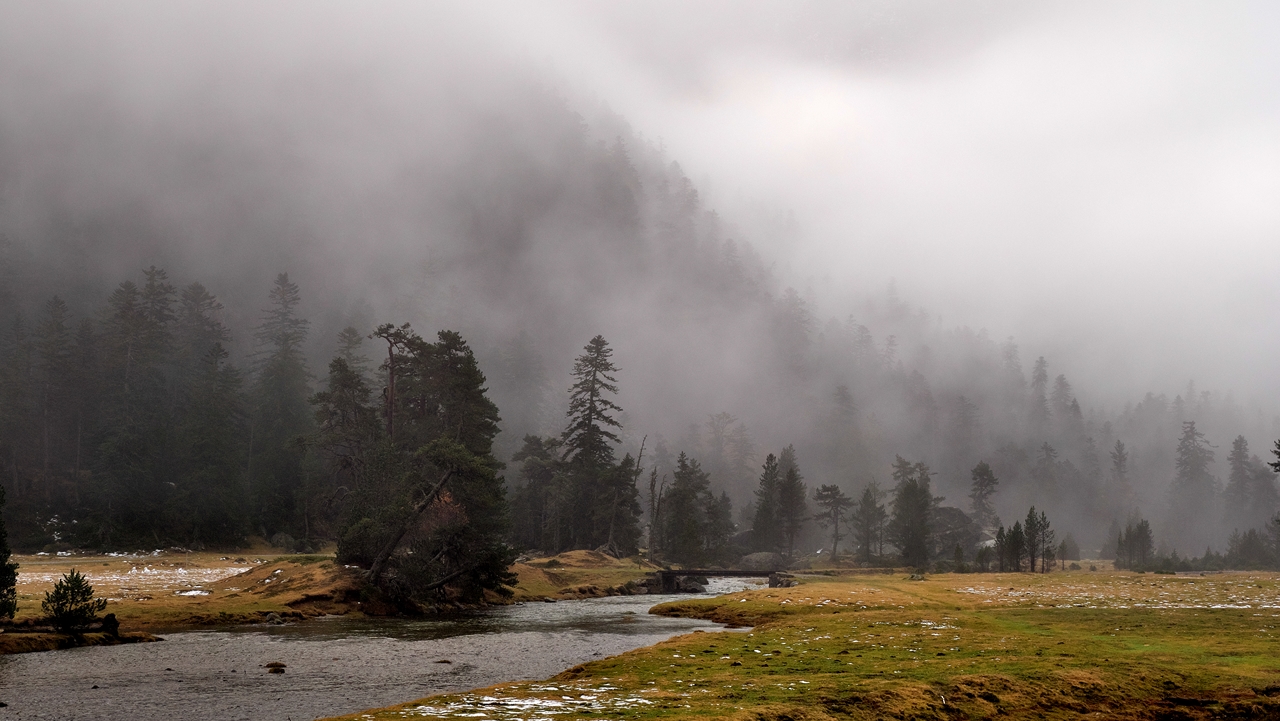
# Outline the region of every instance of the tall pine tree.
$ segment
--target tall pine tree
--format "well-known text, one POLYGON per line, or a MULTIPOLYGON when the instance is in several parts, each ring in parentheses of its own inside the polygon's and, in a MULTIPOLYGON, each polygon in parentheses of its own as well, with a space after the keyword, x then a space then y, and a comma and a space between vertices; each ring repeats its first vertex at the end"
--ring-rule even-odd
POLYGON ((276 533, 298 534, 302 532, 301 495, 304 484, 304 447, 298 440, 312 431, 313 414, 309 404, 311 375, 307 367, 303 347, 310 323, 297 315, 301 298, 299 287, 290 281, 287 272, 277 276, 268 297, 270 302, 255 333, 258 347, 252 393, 249 472, 249 491, 258 530, 269 539, 276 533))

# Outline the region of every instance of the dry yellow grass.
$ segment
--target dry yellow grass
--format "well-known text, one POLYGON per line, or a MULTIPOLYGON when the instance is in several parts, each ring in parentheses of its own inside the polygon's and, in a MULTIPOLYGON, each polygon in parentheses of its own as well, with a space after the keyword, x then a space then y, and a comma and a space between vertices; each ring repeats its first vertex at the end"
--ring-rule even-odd
MULTIPOLYGON (((19 565, 18 590, 19 621, 40 617, 40 601, 62 576, 74 568, 87 577, 97 596, 108 600, 108 612, 115 613, 124 628, 135 630, 174 630, 187 627, 261 622, 271 612, 292 620, 325 614, 386 613, 393 609, 361 601, 359 571, 341 567, 328 555, 240 554, 157 552, 135 554, 14 556, 19 565)), ((513 566, 519 580, 512 600, 565 599, 607 595, 653 569, 653 565, 631 559, 618 559, 590 551, 574 551, 513 566)), ((506 602, 494 594, 493 602, 506 602)))
POLYGON ((294 618, 351 610, 358 583, 355 575, 326 556, 281 556, 162 552, 151 554, 52 556, 18 556, 18 621, 40 617, 40 602, 61 576, 74 568, 87 577, 97 596, 108 600, 107 612, 115 613, 125 629, 163 630, 194 626, 256 622, 273 612, 294 618))

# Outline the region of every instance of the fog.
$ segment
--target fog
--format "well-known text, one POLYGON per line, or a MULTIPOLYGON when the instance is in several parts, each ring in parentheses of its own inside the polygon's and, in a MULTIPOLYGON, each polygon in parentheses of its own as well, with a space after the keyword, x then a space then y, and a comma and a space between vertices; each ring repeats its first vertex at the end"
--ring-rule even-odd
POLYGON ((1280 388, 1274 373, 1278 346, 1267 328, 1279 296, 1266 268, 1279 258, 1280 190, 1280 56, 1272 40, 1279 18, 1275 8, 1259 3, 1052 3, 907 3, 707 3, 691 14, 682 3, 569 7, 546 39, 536 45, 647 133, 661 136, 674 155, 711 191, 712 204, 738 217, 760 207, 795 213, 801 230, 784 251, 796 279, 833 304, 889 278, 952 325, 967 324, 1014 336, 1089 376, 1090 386, 1107 393, 1130 393, 1134 387, 1178 387, 1188 379, 1276 402, 1280 388))
MULTIPOLYGON (((1144 3, 675 3, 154 3, 17 3, 0 5, 0 230, 10 241, 14 307, 31 317, 52 293, 68 299, 76 316, 95 318, 109 289, 154 263, 182 282, 201 280, 226 303, 235 357, 244 360, 272 277, 285 270, 302 286, 314 371, 321 371, 343 326, 409 321, 423 333, 455 327, 477 348, 506 423, 502 449, 509 455, 523 434, 558 432, 572 359, 597 332, 615 345, 628 450, 660 435, 669 450, 724 457, 726 451, 688 429, 726 411, 745 425, 755 452, 707 462, 741 507, 761 456, 794 442, 811 485, 835 481, 853 493, 874 476, 884 485, 895 454, 931 463, 949 503, 964 507, 968 467, 1016 445, 1030 453, 1048 439, 1081 470, 1119 438, 1137 450, 1134 504, 1102 508, 1017 485, 1032 462, 1007 461, 1008 489, 997 508, 1010 521, 1030 503, 1050 506, 1083 541, 1101 546, 1109 523, 1136 508, 1177 536, 1166 498, 1180 422, 1194 419, 1219 448, 1214 474, 1226 482, 1225 450, 1243 433, 1260 456, 1280 433, 1280 346, 1273 331, 1280 286, 1269 278, 1280 260, 1280 12, 1273 5, 1144 3), (1083 425, 1026 430, 1026 375, 1038 356, 1070 380, 1083 425), (851 390, 850 429, 834 432, 832 393, 841 385, 851 390), (978 403, 977 428, 952 429, 958 396, 978 403), (1009 365, 1006 338, 1013 338, 1022 366, 1009 365)), ((1232 528, 1216 521, 1174 545, 1198 552, 1232 528)))

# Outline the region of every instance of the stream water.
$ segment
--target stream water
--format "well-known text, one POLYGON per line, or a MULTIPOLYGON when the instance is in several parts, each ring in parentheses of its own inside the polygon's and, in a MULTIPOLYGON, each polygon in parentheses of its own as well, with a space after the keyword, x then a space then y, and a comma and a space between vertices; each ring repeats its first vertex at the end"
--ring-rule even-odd
MULTIPOLYGON (((689 596, 650 595, 514 605, 447 619, 399 620, 325 618, 294 624, 164 634, 164 642, 0 656, 0 715, 0 719, 127 719, 141 721, 191 718, 265 721, 306 720, 399 703, 436 693, 469 689, 501 682, 546 678, 576 664, 649 645, 695 629, 719 628, 709 622, 651 616, 646 611, 656 603, 689 596), (269 674, 264 666, 272 661, 288 664, 284 674, 269 674)), ((736 591, 747 585, 737 579, 715 579, 707 595, 736 591)))

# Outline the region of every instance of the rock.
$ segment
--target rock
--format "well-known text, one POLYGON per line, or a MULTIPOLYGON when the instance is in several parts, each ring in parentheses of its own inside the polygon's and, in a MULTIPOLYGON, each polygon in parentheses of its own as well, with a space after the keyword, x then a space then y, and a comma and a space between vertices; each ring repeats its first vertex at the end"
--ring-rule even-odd
POLYGON ((282 532, 278 532, 270 538, 270 544, 275 547, 290 552, 296 552, 298 545, 297 541, 290 535, 282 532))
POLYGON ((770 575, 768 581, 769 588, 787 588, 796 586, 799 583, 790 574, 778 572, 770 575))
POLYGON ((922 581, 926 580, 924 574, 914 573, 909 576, 908 580, 915 581, 922 581))
POLYGON ((706 590, 705 586, 697 582, 697 579, 690 577, 679 577, 676 584, 676 591, 682 593, 704 593, 706 590))
POLYGON ((786 562, 780 554, 769 552, 760 552, 747 555, 742 558, 739 565, 743 570, 762 571, 771 571, 785 568, 786 562))
POLYGON ((282 618, 277 612, 271 612, 266 615, 265 621, 268 623, 278 625, 282 625, 284 622, 282 618))

